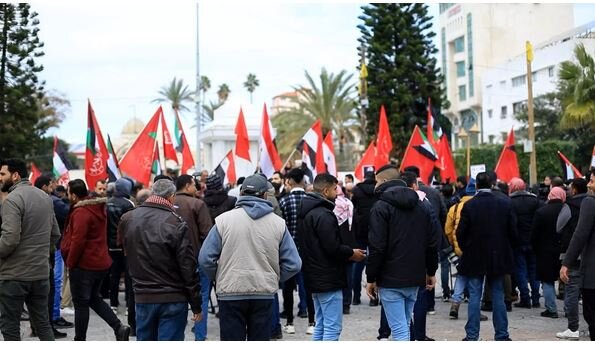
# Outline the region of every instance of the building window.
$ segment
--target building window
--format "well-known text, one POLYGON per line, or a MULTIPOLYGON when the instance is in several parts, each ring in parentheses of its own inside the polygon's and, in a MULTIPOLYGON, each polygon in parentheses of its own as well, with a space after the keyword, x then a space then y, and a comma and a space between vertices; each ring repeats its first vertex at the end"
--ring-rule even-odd
POLYGON ((463 61, 459 62, 456 62, 456 71, 457 77, 464 77, 465 75, 465 62, 463 61))
POLYGON ((493 144, 494 143, 495 135, 488 135, 489 143, 489 144, 493 144))
POLYGON ((520 76, 519 76, 512 78, 512 87, 518 87, 526 84, 526 75, 522 75, 520 76))
POLYGON ((472 43, 473 41, 472 16, 470 12, 467 16, 467 49, 468 55, 467 59, 468 67, 468 79, 469 93, 469 97, 474 97, 474 85, 473 52, 473 47, 472 43))
POLYGON ((462 36, 454 40, 454 44, 455 52, 456 53, 464 52, 464 37, 462 36))
POLYGON ((461 85, 460 87, 459 85, 459 101, 465 101, 467 98, 467 94, 466 87, 465 85, 461 85))
POLYGON ((501 109, 501 119, 506 119, 507 117, 507 106, 502 106, 501 109))
POLYGON ((455 4, 451 3, 440 3, 439 6, 439 11, 441 15, 443 13, 455 4))
POLYGON ((487 111, 488 117, 490 119, 492 119, 493 115, 493 109, 492 111, 491 109, 487 111))
POLYGON ((526 104, 526 102, 524 101, 519 102, 513 103, 513 112, 514 114, 518 114, 524 112, 526 104))
POLYGON ((552 66, 548 67, 548 76, 551 78, 555 77, 554 76, 554 68, 555 67, 552 66))
POLYGON ((537 72, 532 72, 532 82, 537 82, 537 72))
POLYGON ((507 140, 508 134, 507 132, 501 132, 502 143, 503 142, 505 142, 507 140))

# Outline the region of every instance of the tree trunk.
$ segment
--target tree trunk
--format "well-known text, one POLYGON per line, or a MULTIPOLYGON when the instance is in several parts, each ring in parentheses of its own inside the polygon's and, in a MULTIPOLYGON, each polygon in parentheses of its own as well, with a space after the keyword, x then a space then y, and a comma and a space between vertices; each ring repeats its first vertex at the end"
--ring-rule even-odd
POLYGON ((10 23, 10 15, 9 13, 11 4, 2 3, 4 4, 0 4, 0 12, 3 16, 2 40, 0 44, 2 48, 0 60, 0 117, 3 117, 5 113, 4 99, 5 95, 6 79, 7 52, 8 38, 8 31, 10 23))

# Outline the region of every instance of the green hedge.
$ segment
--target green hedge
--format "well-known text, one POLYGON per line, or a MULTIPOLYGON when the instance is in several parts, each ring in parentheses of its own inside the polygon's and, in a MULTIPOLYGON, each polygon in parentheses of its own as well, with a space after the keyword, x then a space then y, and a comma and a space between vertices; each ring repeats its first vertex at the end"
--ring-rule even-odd
MULTIPOLYGON (((563 177, 564 173, 557 152, 559 149, 572 163, 576 163, 577 159, 578 148, 576 144, 570 142, 554 140, 549 140, 537 143, 537 179, 540 183, 546 175, 558 175, 563 177)), ((493 170, 502 151, 503 145, 485 144, 480 146, 471 148, 471 164, 485 164, 488 170, 493 170)), ((529 165, 530 153, 523 153, 523 146, 518 144, 515 146, 517 154, 521 176, 525 181, 529 181, 529 165)), ((466 163, 466 149, 460 149, 453 152, 458 175, 465 175, 466 163)))

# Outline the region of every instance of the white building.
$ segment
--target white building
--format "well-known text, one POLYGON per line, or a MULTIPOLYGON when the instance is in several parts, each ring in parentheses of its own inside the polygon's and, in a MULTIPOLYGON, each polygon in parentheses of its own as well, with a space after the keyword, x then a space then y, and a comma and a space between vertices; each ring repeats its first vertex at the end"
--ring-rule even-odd
MULTIPOLYGON (((442 111, 453 122, 453 149, 465 145, 454 138, 460 127, 469 128, 481 119, 483 102, 482 93, 482 75, 489 69, 523 53, 525 49, 525 41, 542 42, 558 34, 572 29, 574 25, 573 4, 537 4, 533 3, 513 4, 481 4, 477 3, 449 4, 440 4, 440 58, 445 79, 444 86, 451 107, 442 111)), ((478 142, 477 137, 472 137, 472 142, 478 142)))
MULTIPOLYGON (((482 91, 483 95, 482 108, 482 141, 488 143, 503 143, 508 133, 513 126, 517 129, 522 125, 515 118, 515 114, 522 111, 527 102, 528 94, 526 71, 526 54, 521 54, 504 63, 495 66, 484 72, 482 80, 482 91)), ((573 60, 573 50, 578 43, 583 43, 589 53, 595 52, 595 21, 591 23, 568 32, 542 43, 534 44, 534 57, 532 65, 533 96, 536 98, 547 93, 556 91, 558 79, 558 74, 560 63, 566 61, 573 60)))

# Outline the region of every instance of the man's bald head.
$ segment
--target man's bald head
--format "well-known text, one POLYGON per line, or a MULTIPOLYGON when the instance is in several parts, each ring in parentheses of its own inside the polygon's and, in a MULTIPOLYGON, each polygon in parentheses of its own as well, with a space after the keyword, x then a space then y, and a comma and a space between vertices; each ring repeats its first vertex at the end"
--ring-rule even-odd
POLYGON ((377 188, 382 184, 388 181, 395 180, 399 179, 400 175, 400 173, 398 169, 395 165, 389 165, 391 164, 381 167, 376 173, 376 181, 377 179, 376 188, 377 188))

